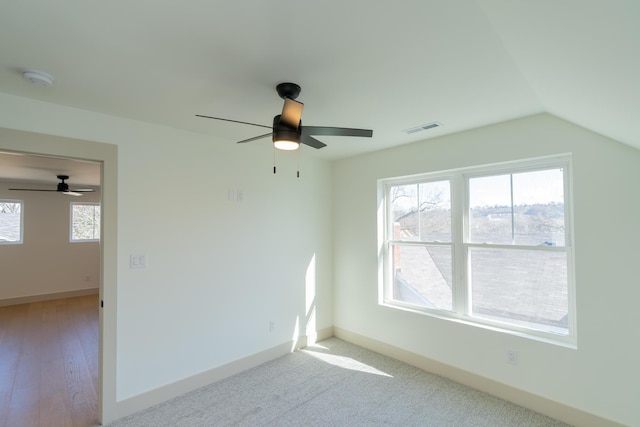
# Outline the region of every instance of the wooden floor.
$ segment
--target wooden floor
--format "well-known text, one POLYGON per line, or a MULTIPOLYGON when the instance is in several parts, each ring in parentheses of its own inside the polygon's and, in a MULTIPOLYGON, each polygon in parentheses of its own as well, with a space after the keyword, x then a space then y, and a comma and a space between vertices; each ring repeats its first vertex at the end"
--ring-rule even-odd
POLYGON ((85 296, 10 306, 0 307, 0 427, 74 426, 83 427, 97 425, 98 403, 98 295, 85 296))

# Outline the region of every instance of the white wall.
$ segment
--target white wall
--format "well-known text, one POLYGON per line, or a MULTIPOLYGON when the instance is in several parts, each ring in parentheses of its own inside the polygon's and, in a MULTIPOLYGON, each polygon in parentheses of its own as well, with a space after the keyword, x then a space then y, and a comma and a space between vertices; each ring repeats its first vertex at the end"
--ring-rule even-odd
POLYGON ((626 425, 640 425, 640 409, 637 400, 640 395, 640 371, 637 365, 640 343, 637 325, 637 306, 640 299, 640 277, 638 273, 640 225, 640 151, 618 143, 548 115, 537 115, 530 117, 336 162, 334 166, 334 282, 335 290, 334 323, 336 327, 502 383, 626 425), (573 167, 578 343, 576 350, 408 312, 382 307, 377 304, 377 179, 555 154, 573 152, 573 167), (520 363, 516 366, 506 363, 506 349, 518 350, 520 363))
POLYGON ((106 344, 104 364, 115 366, 105 394, 111 400, 105 422, 118 415, 117 402, 283 344, 304 333, 313 305, 318 309, 314 330, 335 326, 628 425, 640 424, 636 398, 640 393, 640 373, 636 364, 639 345, 635 314, 640 290, 636 264, 640 254, 636 241, 639 235, 640 152, 545 114, 358 157, 331 164, 302 154, 302 178, 295 179, 295 157, 280 156, 278 175, 271 174, 272 153, 269 144, 236 144, 178 130, 0 94, 0 128, 23 130, 26 134, 0 131, 0 148, 62 155, 73 152, 86 159, 109 157, 98 142, 117 145, 117 160, 105 163, 103 198, 108 235, 102 243, 108 253, 104 277, 106 344), (376 180, 380 178, 531 157, 573 151, 578 327, 578 350, 573 350, 378 306, 377 301, 376 180), (148 254, 147 269, 129 269, 130 254, 148 254), (516 367, 504 362, 506 349, 518 350, 520 362, 516 367), (228 201, 228 189, 241 189, 245 197, 241 203, 228 201), (269 333, 269 320, 276 321, 276 330, 269 333))
POLYGON ((119 338, 119 347, 124 349, 119 358, 118 382, 125 397, 189 376, 257 352, 304 334, 307 326, 306 290, 315 281, 318 293, 318 327, 332 326, 330 214, 330 165, 303 156, 301 179, 295 177, 295 153, 280 155, 279 173, 274 176, 271 169, 273 156, 270 144, 236 147, 237 151, 221 152, 212 148, 219 143, 233 145, 233 141, 195 145, 155 140, 120 146, 119 237, 119 255, 121 268, 119 272, 118 323, 133 332, 119 338), (129 254, 147 254, 148 269, 128 269, 129 254), (229 189, 242 191, 242 202, 229 201, 229 189), (277 328, 271 333, 269 326, 273 319, 277 328), (307 281, 308 269, 316 273, 307 281))
MULTIPOLYGON (((95 141, 117 145, 117 169, 112 161, 107 163, 104 188, 106 212, 103 220, 112 222, 117 236, 110 235, 104 243, 117 242, 116 266, 106 265, 107 275, 113 272, 117 278, 105 282, 106 337, 105 363, 110 364, 113 353, 116 379, 113 391, 108 384, 106 394, 118 402, 289 342, 301 335, 332 327, 331 167, 328 162, 312 158, 308 150, 301 153, 301 179, 295 177, 295 154, 279 156, 278 175, 272 173, 273 154, 268 142, 238 146, 231 141, 64 107, 0 93, 0 127, 63 137, 54 139, 57 153, 70 151, 65 147, 94 147, 95 141), (129 269, 130 254, 147 254, 147 269, 129 269), (244 199, 241 203, 228 201, 228 189, 242 189, 244 199), (110 198, 117 181, 117 212, 110 198), (117 315, 117 331, 107 329, 117 315), (268 328, 272 319, 277 327, 272 333, 268 328)), ((0 149, 46 147, 44 143, 23 143, 0 136, 0 149)), ((119 416, 118 404, 102 401, 108 407, 103 422, 119 416)), ((97 158, 86 152, 81 158, 97 158)))
POLYGON ((23 244, 0 245, 0 269, 2 276, 0 283, 0 304, 2 300, 66 292, 72 292, 98 288, 100 273, 100 259, 99 242, 69 242, 70 202, 100 202, 100 192, 86 193, 81 197, 72 197, 53 192, 23 192, 9 191, 8 188, 46 188, 46 186, 4 181, 0 181, 0 199, 23 200, 23 244))

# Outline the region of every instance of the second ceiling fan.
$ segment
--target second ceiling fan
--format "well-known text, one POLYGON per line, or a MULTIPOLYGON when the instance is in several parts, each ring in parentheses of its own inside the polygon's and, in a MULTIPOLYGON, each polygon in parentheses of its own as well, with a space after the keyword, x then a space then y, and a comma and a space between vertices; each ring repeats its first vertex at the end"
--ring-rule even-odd
POLYGON ((270 133, 267 133, 237 142, 246 143, 271 136, 275 148, 286 150, 294 150, 299 148, 300 143, 318 149, 325 147, 324 143, 314 138, 313 136, 339 136, 372 137, 374 131, 367 129, 362 129, 316 126, 303 126, 301 119, 304 104, 296 100, 301 90, 300 86, 294 83, 279 83, 276 88, 277 93, 284 101, 282 113, 273 117, 273 126, 268 126, 223 118, 203 115, 195 115, 199 117, 245 124, 271 129, 270 133))
POLYGON ((18 191, 26 191, 49 192, 56 192, 72 196, 82 196, 82 193, 94 192, 94 189, 88 188, 82 188, 70 189, 69 184, 64 181, 69 180, 69 176, 65 175, 57 175, 57 177, 60 181, 57 185, 56 189, 44 189, 22 188, 9 188, 9 190, 18 191))

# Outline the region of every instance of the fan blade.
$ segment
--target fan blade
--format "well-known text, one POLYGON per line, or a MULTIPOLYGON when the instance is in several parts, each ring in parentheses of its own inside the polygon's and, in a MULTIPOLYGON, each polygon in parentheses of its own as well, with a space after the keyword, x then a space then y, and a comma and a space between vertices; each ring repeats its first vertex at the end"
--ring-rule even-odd
POLYGON ((240 121, 222 118, 210 116, 202 115, 196 115, 196 117, 206 118, 218 120, 231 122, 235 123, 244 124, 261 127, 271 129, 271 126, 267 126, 258 124, 240 121))
POLYGON ((302 143, 311 147, 318 149, 322 148, 326 146, 327 145, 308 135, 302 134, 301 134, 300 139, 300 143, 302 143))
POLYGON ((82 195, 78 193, 89 192, 93 192, 96 190, 92 189, 75 189, 71 190, 61 191, 50 189, 33 189, 13 188, 9 188, 9 190, 20 191, 29 191, 50 192, 62 192, 66 194, 67 193, 77 193, 77 195, 82 195))
POLYGON ((10 188, 7 190, 22 191, 32 191, 51 192, 57 192, 57 190, 45 189, 32 189, 14 188, 10 188))
POLYGON ((300 102, 294 100, 290 98, 284 98, 284 104, 280 120, 280 122, 284 124, 292 129, 297 129, 300 123, 303 108, 304 104, 300 102))
POLYGON ((309 126, 302 126, 301 131, 303 135, 316 135, 339 136, 369 137, 373 136, 373 131, 366 129, 341 128, 335 127, 309 126))
POLYGON ((240 141, 236 142, 239 143, 244 143, 249 142, 267 137, 272 135, 272 133, 271 132, 266 134, 254 137, 240 141))
POLYGON ((62 192, 64 195, 77 196, 82 196, 83 194, 78 192, 72 191, 66 191, 62 192))

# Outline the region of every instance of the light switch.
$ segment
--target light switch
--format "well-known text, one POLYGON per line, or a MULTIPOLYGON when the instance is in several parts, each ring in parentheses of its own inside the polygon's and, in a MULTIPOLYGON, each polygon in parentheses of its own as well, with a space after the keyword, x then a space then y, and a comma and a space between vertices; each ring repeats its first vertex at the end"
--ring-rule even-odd
POLYGON ((243 201, 244 195, 242 190, 241 189, 233 188, 229 188, 227 192, 227 197, 228 201, 233 202, 239 203, 243 201))
POLYGON ((141 254, 139 255, 130 255, 130 268, 134 269, 135 268, 146 268, 146 254, 141 254))

